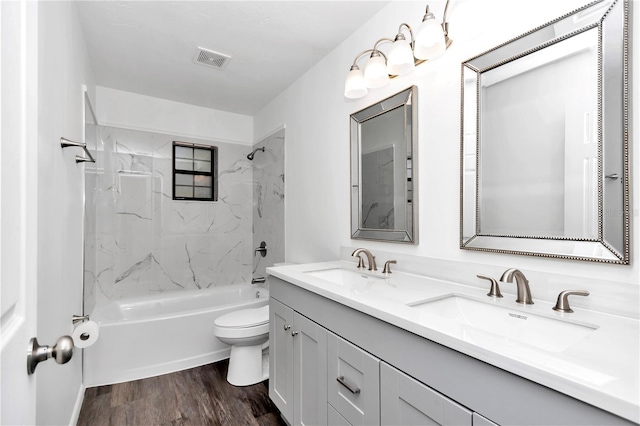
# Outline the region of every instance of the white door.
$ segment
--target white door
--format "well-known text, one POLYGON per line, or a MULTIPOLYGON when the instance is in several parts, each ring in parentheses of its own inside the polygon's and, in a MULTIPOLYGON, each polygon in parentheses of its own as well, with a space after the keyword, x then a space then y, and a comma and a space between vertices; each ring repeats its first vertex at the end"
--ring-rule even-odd
POLYGON ((0 424, 35 424, 36 376, 27 374, 26 362, 27 344, 36 331, 36 271, 37 191, 37 79, 37 3, 25 1, 5 2, 0 1, 0 93, 1 97, 0 116, 0 300, 1 311, 0 346, 0 424))

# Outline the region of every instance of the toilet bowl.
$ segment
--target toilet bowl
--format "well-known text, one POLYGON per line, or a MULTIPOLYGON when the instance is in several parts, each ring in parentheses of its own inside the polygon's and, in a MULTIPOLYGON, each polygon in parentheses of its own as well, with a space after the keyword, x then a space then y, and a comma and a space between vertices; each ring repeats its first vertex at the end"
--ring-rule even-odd
POLYGON ((268 378, 268 354, 263 354, 264 349, 268 348, 269 328, 269 306, 265 306, 258 308, 238 310, 218 317, 214 323, 214 334, 220 341, 231 346, 231 351, 227 376, 227 381, 231 384, 237 386, 245 386, 258 383, 268 378))

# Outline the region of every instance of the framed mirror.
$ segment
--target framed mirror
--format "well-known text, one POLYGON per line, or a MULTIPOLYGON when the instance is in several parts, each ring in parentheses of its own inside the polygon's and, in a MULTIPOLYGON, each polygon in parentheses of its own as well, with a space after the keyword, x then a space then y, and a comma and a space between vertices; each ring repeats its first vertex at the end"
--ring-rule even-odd
POLYGON ((351 115, 350 120, 351 144, 351 238, 416 244, 417 237, 416 222, 417 215, 416 168, 413 159, 417 151, 417 87, 413 86, 351 115))
POLYGON ((466 61, 462 65, 461 184, 461 248, 465 249, 623 264, 629 264, 629 212, 628 71, 628 0, 598 0, 466 61))

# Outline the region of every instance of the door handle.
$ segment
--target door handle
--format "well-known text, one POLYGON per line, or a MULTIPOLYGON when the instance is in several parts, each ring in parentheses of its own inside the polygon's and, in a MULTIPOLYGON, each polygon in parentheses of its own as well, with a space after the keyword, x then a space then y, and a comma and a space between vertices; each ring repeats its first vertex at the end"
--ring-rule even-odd
POLYGON ((61 337, 57 340, 55 345, 51 347, 47 346, 40 346, 36 338, 34 337, 30 339, 27 354, 27 371, 29 375, 34 374, 37 364, 50 358, 54 358, 58 364, 63 364, 69 361, 72 357, 74 349, 74 343, 71 336, 66 335, 61 337))

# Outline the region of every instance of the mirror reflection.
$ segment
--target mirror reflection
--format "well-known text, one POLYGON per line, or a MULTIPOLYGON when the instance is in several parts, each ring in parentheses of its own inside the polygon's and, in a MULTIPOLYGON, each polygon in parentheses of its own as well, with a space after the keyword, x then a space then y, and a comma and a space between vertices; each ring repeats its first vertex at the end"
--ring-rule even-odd
POLYGON ((352 185, 352 238, 415 243, 415 208, 412 157, 415 150, 415 100, 417 89, 415 86, 351 115, 352 185))
POLYGON ((622 50, 628 8, 624 1, 605 1, 587 6, 463 63, 462 184, 462 223, 461 248, 601 261, 613 263, 628 263, 629 252, 628 215, 628 142, 625 138, 627 85, 626 80, 627 53, 622 50), (602 43, 601 33, 605 39, 614 43, 602 43))

